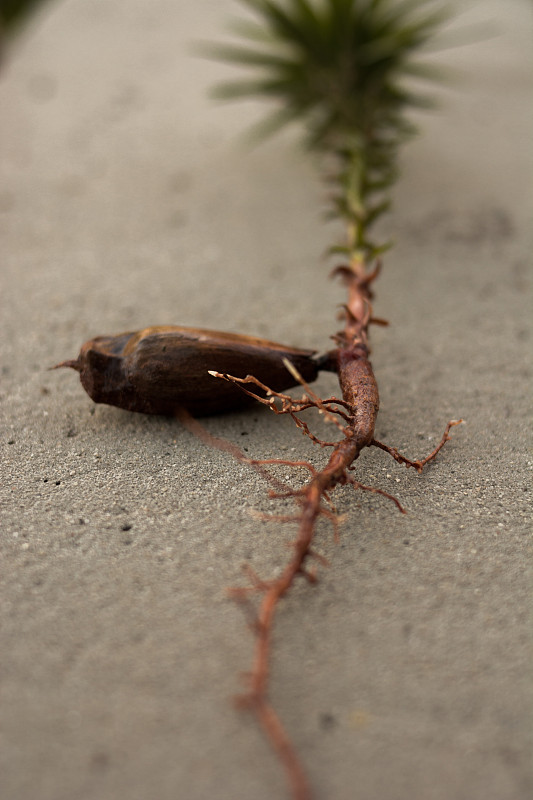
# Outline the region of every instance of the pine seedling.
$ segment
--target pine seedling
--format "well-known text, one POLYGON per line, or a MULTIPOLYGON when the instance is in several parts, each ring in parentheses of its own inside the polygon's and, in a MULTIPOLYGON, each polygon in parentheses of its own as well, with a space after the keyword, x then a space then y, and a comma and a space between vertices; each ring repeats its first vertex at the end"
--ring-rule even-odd
MULTIPOLYGON (((398 175, 400 146, 416 132, 409 115, 412 110, 432 105, 432 97, 412 89, 415 80, 437 78, 436 69, 419 61, 420 54, 447 21, 449 12, 430 0, 240 0, 256 20, 234 25, 241 41, 209 47, 210 56, 247 69, 250 75, 216 87, 215 96, 225 99, 261 97, 277 102, 277 108, 258 125, 255 134, 270 134, 291 122, 303 128, 305 145, 318 156, 319 170, 331 189, 329 215, 344 222, 345 239, 332 244, 331 253, 344 258, 334 271, 345 283, 348 295, 344 311, 344 328, 334 336, 336 347, 330 354, 329 368, 338 375, 342 396, 321 400, 297 374, 306 394, 299 400, 273 390, 253 375, 242 379, 224 373, 211 373, 242 388, 277 414, 289 414, 300 429, 316 443, 332 449, 329 459, 320 471, 308 463, 272 459, 252 464, 261 469, 273 463, 306 468, 310 477, 301 489, 271 492, 271 496, 292 497, 298 507, 296 516, 281 518, 298 524, 292 557, 279 577, 266 581, 251 573, 251 585, 233 592, 237 599, 248 600, 251 594, 261 596, 255 620, 256 651, 243 703, 254 712, 285 768, 293 800, 309 800, 312 794, 302 764, 268 696, 268 683, 272 634, 277 605, 300 575, 315 583, 315 572, 307 565, 317 557, 312 545, 317 519, 326 517, 338 528, 339 520, 331 508, 330 493, 338 484, 384 495, 404 511, 398 500, 380 489, 362 484, 353 476, 353 464, 365 447, 379 447, 401 464, 421 471, 444 445, 456 420, 449 422, 438 446, 425 458, 412 462, 395 449, 375 439, 374 432, 379 403, 378 387, 369 358, 368 331, 372 321, 372 285, 379 273, 382 253, 390 246, 373 235, 375 225, 390 207, 391 192, 398 175), (314 407, 337 427, 338 440, 326 443, 314 435, 300 413, 314 407)), ((210 445, 221 446, 191 419, 190 427, 210 445)))
POLYGON ((449 12, 430 0, 323 0, 316 2, 309 0, 239 0, 257 16, 257 24, 235 23, 234 28, 246 42, 209 47, 210 56, 248 69, 255 76, 224 83, 214 89, 213 96, 223 99, 261 97, 275 101, 278 107, 254 128, 254 136, 270 135, 291 122, 303 127, 305 145, 320 156, 320 167, 324 178, 332 187, 330 215, 345 221, 348 240, 334 249, 370 261, 382 252, 386 245, 371 241, 370 228, 390 207, 390 191, 398 176, 398 157, 401 145, 417 131, 409 117, 410 110, 432 107, 433 97, 412 88, 415 82, 439 79, 440 71, 417 58, 449 18, 449 12))

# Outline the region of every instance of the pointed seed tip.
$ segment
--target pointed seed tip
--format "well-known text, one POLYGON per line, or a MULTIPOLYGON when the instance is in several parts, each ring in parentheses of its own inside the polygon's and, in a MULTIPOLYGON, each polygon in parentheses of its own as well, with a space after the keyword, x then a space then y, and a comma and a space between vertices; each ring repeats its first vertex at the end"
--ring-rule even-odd
POLYGON ((61 368, 71 368, 81 373, 82 368, 80 363, 78 359, 73 360, 66 360, 48 368, 49 370, 53 370, 61 368))

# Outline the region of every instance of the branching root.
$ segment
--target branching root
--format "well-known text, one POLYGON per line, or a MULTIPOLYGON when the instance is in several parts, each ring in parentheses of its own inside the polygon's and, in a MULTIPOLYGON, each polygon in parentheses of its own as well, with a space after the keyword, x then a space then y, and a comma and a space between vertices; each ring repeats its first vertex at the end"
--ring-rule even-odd
POLYGON ((370 486, 364 485, 349 476, 346 481, 351 484, 355 489, 358 489, 381 495, 395 503, 398 509, 402 514, 406 514, 406 511, 395 496, 379 488, 370 486))
POLYGON ((348 285, 350 297, 345 310, 345 331, 338 336, 339 352, 339 378, 343 392, 355 405, 333 397, 322 400, 314 394, 290 362, 285 365, 303 387, 306 393, 298 400, 271 389, 253 376, 239 378, 212 371, 213 376, 233 383, 277 414, 288 414, 305 435, 322 447, 333 447, 327 463, 319 472, 310 462, 279 459, 251 460, 235 446, 210 434, 185 412, 178 414, 184 425, 207 444, 230 453, 242 463, 249 464, 276 488, 270 492, 270 497, 295 500, 298 513, 290 515, 274 515, 252 512, 258 519, 299 523, 296 537, 290 544, 291 556, 280 573, 269 581, 263 581, 248 564, 243 566, 250 585, 229 589, 229 595, 243 605, 255 638, 253 665, 246 679, 248 690, 237 701, 240 707, 252 711, 285 768, 293 800, 310 800, 311 793, 299 759, 281 722, 268 697, 269 677, 274 620, 280 603, 300 575, 311 584, 317 583, 316 568, 308 568, 308 560, 314 560, 320 566, 327 566, 327 560, 312 547, 318 519, 322 516, 333 525, 335 541, 339 539, 339 527, 343 519, 335 510, 330 495, 337 486, 348 484, 358 489, 380 495, 392 501, 401 513, 406 513, 398 499, 382 489, 362 484, 348 474, 364 447, 374 446, 385 451, 399 463, 421 472, 425 465, 434 459, 449 438, 450 429, 461 421, 449 421, 437 447, 424 459, 413 461, 400 454, 397 450, 373 438, 379 400, 377 386, 368 358, 367 327, 372 319, 370 285, 379 272, 379 262, 372 272, 366 272, 362 265, 351 262, 349 267, 341 267, 336 270, 348 285), (325 442, 316 437, 298 414, 313 407, 339 430, 341 436, 338 442, 325 442), (306 469, 310 476, 301 488, 293 490, 264 468, 275 465, 306 469), (261 396, 248 388, 254 387, 266 396, 261 396))
POLYGON ((451 438, 449 434, 451 428, 462 423, 462 419, 458 420, 452 420, 448 422, 441 440, 437 446, 428 456, 421 460, 411 460, 399 453, 397 449, 389 446, 375 439, 370 444, 383 450, 393 457, 395 461, 406 466, 407 468, 412 467, 420 474, 426 464, 433 460, 445 444, 451 438))

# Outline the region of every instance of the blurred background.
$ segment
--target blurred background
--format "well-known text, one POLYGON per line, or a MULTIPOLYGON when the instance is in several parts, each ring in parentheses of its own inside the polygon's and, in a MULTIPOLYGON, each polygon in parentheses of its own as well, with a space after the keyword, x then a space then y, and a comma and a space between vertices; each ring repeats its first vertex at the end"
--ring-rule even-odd
MULTIPOLYGON (((320 350, 329 347, 344 289, 328 279, 324 253, 338 233, 323 223, 324 189, 293 131, 250 151, 239 137, 258 116, 258 103, 215 104, 207 89, 233 70, 193 54, 192 42, 224 38, 228 19, 243 13, 234 0, 42 0, 17 18, 15 4, 5 4, 0 91, 0 545, 3 549, 0 576, 0 796, 13 800, 206 800, 269 800, 285 796, 284 778, 251 719, 234 712, 231 702, 250 657, 251 642, 241 610, 226 600, 226 587, 239 584, 244 559, 264 578, 283 565, 292 529, 257 521, 249 509, 272 512, 263 480, 220 452, 208 450, 173 421, 92 404, 71 371, 48 372, 50 365, 75 356, 83 340, 165 322, 238 331, 320 350)), ((421 132, 405 149, 393 212, 383 223, 395 242, 376 287, 376 314, 392 324, 372 331, 373 362, 382 394, 377 436, 414 458, 429 452, 448 418, 467 419, 430 469, 420 478, 369 450, 359 464, 361 480, 397 495, 409 513, 400 516, 383 497, 338 491, 339 512, 348 514, 338 546, 326 527, 318 534, 317 548, 330 562, 315 591, 301 585, 279 615, 272 692, 321 800, 367 800, 523 800, 531 796, 531 456, 527 449, 531 412, 531 4, 525 0, 461 2, 458 26, 471 31, 473 43, 434 54, 455 74, 436 111, 419 117, 421 132)), ((251 457, 322 458, 323 454, 283 420, 261 409, 205 421, 211 431, 246 447, 251 457)), ((326 375, 316 389, 327 396, 338 389, 326 375)))

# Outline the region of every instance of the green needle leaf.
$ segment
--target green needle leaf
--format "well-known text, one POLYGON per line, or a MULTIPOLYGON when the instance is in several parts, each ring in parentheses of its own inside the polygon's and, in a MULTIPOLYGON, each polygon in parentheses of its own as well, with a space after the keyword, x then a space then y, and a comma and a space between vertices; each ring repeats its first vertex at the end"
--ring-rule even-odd
POLYGON ((256 18, 257 22, 238 26, 238 33, 247 43, 207 46, 209 56, 253 71, 253 77, 225 83, 216 88, 216 96, 227 99, 255 96, 278 100, 281 108, 258 129, 264 134, 270 134, 286 124, 298 121, 303 125, 307 147, 334 158, 336 165, 334 180, 338 190, 332 201, 332 215, 346 219, 350 233, 350 247, 353 252, 377 253, 379 246, 368 241, 368 229, 390 206, 388 191, 396 179, 399 147, 416 130, 408 118, 411 109, 431 107, 433 98, 413 90, 413 81, 434 80, 440 76, 434 66, 421 63, 417 58, 425 46, 440 30, 450 15, 440 2, 432 0, 255 0, 240 0, 256 18))

